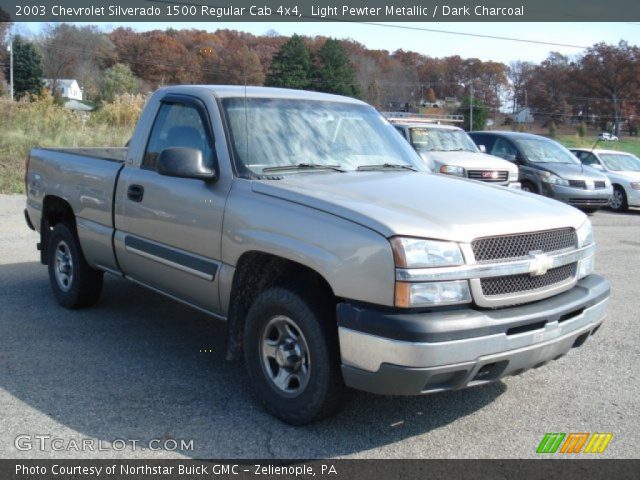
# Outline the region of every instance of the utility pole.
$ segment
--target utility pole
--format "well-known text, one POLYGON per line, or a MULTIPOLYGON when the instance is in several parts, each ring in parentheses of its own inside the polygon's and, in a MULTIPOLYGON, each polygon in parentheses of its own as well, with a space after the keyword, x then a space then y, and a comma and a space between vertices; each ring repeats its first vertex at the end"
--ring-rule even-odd
POLYGON ((13 102, 14 98, 14 86, 13 65, 13 39, 11 39, 8 47, 10 55, 10 93, 11 99, 13 102))
POLYGON ((470 103, 470 120, 469 131, 473 131, 473 83, 471 80, 469 84, 470 88, 470 95, 469 99, 470 103))

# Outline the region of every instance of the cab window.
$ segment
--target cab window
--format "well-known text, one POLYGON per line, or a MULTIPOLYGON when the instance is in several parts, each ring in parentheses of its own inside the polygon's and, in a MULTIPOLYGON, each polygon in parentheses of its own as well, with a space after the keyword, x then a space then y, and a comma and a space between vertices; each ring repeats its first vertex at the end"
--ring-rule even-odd
POLYGON ((155 170, 159 154, 166 148, 177 147, 186 147, 201 150, 204 159, 212 159, 212 146, 202 118, 197 109, 191 105, 176 103, 162 103, 151 131, 141 166, 144 169, 155 170))

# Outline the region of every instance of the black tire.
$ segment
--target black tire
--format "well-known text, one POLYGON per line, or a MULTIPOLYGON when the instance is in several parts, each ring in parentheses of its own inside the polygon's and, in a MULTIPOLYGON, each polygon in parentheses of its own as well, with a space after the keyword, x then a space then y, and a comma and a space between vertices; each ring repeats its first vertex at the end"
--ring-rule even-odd
POLYGON ((258 295, 247 315, 244 336, 244 353, 248 372, 257 396, 268 411, 281 420, 291 425, 305 425, 329 416, 336 412, 341 406, 344 390, 340 367, 338 341, 334 307, 327 301, 283 287, 272 287, 258 295), (284 356, 268 358, 265 352, 270 351, 264 341, 276 346, 269 347, 280 354, 286 346, 286 339, 277 336, 280 330, 272 325, 278 321, 286 323, 291 331, 298 329, 297 347, 303 344, 307 351, 307 356, 301 347, 293 358, 301 359, 290 367, 277 364, 284 356), (287 386, 291 391, 278 387, 273 379, 276 370, 294 378, 287 386), (276 336, 268 335, 275 329, 276 336))
POLYGON ((618 185, 614 185, 613 195, 610 201, 609 206, 613 211, 620 212, 624 212, 628 210, 628 203, 625 191, 622 187, 618 185))
POLYGON ((537 189, 534 184, 528 181, 523 181, 521 184, 521 188, 523 191, 537 194, 538 193, 537 189))
POLYGON ((94 305, 99 299, 103 284, 103 272, 91 268, 87 263, 82 252, 76 235, 68 225, 61 223, 56 225, 50 234, 47 249, 47 260, 50 283, 55 297, 60 305, 69 309, 75 309, 94 305))

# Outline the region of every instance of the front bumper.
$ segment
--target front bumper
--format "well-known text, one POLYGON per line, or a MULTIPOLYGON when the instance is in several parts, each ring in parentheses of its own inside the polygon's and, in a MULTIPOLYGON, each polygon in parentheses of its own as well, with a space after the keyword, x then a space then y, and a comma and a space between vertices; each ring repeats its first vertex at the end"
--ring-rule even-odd
POLYGON ((549 196, 555 199, 571 205, 578 208, 599 208, 607 206, 612 195, 613 191, 612 187, 590 190, 572 187, 544 184, 543 187, 548 191, 544 192, 549 196))
POLYGON ((338 305, 338 320, 343 379, 348 386, 373 393, 389 395, 413 395, 458 389, 490 382, 511 375, 516 375, 561 357, 574 347, 581 346, 587 338, 597 330, 605 317, 609 296, 609 283, 600 276, 592 275, 583 279, 571 290, 547 299, 529 304, 493 310, 480 310, 467 307, 426 313, 404 313, 366 309, 347 303, 338 305))
POLYGON ((633 207, 640 207, 640 190, 637 190, 633 189, 629 186, 626 190, 627 200, 628 206, 633 207))

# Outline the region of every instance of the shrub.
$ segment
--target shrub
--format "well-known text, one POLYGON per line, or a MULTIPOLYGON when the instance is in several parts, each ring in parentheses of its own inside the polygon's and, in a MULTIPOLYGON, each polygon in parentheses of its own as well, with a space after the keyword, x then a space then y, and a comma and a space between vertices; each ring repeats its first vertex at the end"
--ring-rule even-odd
POLYGON ((587 130, 587 126, 585 122, 584 121, 580 123, 577 128, 577 134, 580 138, 584 138, 586 136, 587 130))

